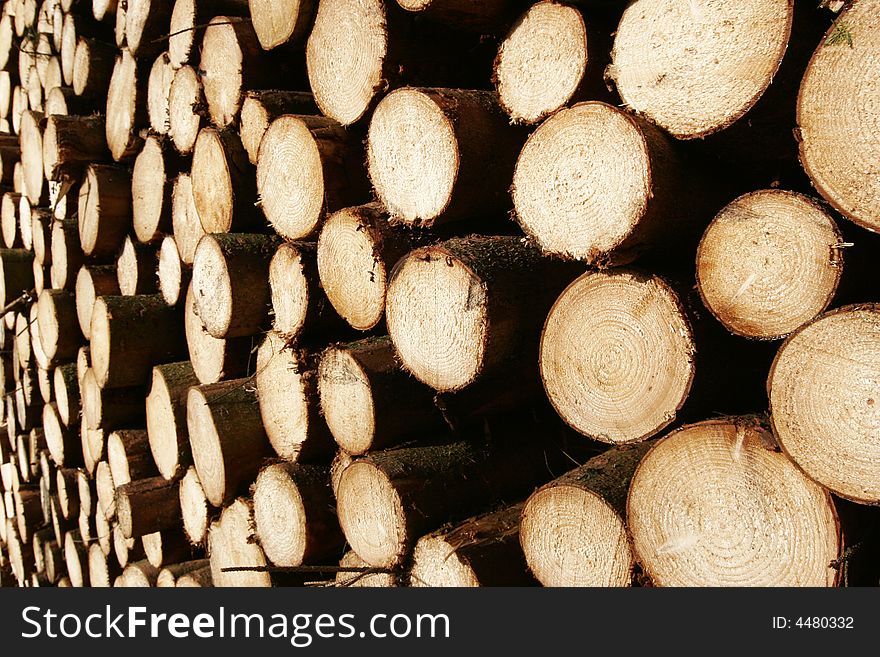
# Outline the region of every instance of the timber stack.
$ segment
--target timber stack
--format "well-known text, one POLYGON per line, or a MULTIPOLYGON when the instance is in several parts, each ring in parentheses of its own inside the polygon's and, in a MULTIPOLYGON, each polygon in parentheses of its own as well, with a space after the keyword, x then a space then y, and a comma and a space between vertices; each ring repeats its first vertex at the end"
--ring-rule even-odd
POLYGON ((5 586, 828 586, 878 583, 880 470, 880 292, 872 265, 880 254, 880 109, 871 99, 879 88, 880 0, 810 4, 791 0, 580 2, 549 0, 7 0, 0 4, 0 430, 0 583, 5 586))

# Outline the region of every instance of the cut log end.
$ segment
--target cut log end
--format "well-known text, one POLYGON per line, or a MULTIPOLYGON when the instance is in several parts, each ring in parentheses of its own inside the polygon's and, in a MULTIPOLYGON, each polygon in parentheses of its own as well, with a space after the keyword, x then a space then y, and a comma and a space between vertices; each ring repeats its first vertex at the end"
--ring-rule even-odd
POLYGON ((626 10, 617 29, 612 56, 611 75, 624 102, 678 138, 689 139, 706 136, 727 127, 747 112, 766 90, 777 71, 787 47, 792 25, 793 3, 788 0, 751 0, 733 5, 701 6, 697 11, 687 2, 672 10, 661 0, 641 0, 626 10))
POLYGON ((798 194, 779 190, 767 190, 749 194, 734 201, 718 214, 704 235, 697 254, 697 278, 700 292, 710 311, 733 333, 752 338, 773 339, 785 336, 823 312, 834 296, 841 274, 840 245, 843 241, 832 218, 814 201, 798 194))
POLYGON ((205 96, 211 118, 215 125, 221 128, 228 126, 235 120, 241 108, 244 56, 239 38, 239 31, 227 16, 217 16, 210 20, 202 38, 200 67, 204 73, 202 78, 205 96))
POLYGON ((107 94, 106 135, 107 145, 114 160, 120 161, 133 155, 140 141, 136 133, 138 110, 138 103, 144 103, 146 99, 139 97, 139 86, 145 86, 138 78, 139 71, 137 61, 128 49, 123 49, 117 59, 107 94))
POLYGON ((202 86, 196 71, 192 66, 184 66, 177 71, 171 84, 168 103, 169 123, 169 134, 177 150, 184 155, 192 153, 197 139, 202 121, 202 116, 197 107, 202 100, 202 86))
POLYGON ((325 183, 321 152, 314 136, 303 118, 292 115, 285 115, 275 120, 265 132, 260 145, 257 168, 257 187, 260 197, 260 206, 269 221, 279 234, 290 239, 301 239, 311 234, 317 226, 326 202, 324 194, 325 183))
POLYGON ((424 90, 402 89, 388 94, 377 106, 370 123, 368 142, 368 168, 377 193, 393 216, 409 223, 430 225, 450 204, 459 168, 459 145, 452 122, 438 102, 436 95, 424 90), (416 177, 410 172, 420 172, 416 177))
POLYGON ((678 430, 660 441, 639 464, 630 488, 627 516, 635 550, 646 573, 660 586, 833 586, 838 574, 832 564, 841 549, 837 517, 830 496, 773 447, 775 443, 766 431, 747 422, 720 420, 700 423, 678 430))
POLYGON ((375 0, 360 2, 349 0, 330 0, 319 3, 314 26, 307 42, 306 55, 309 81, 319 107, 324 114, 344 125, 353 124, 366 115, 381 85, 388 47, 385 8, 382 2, 375 0))
POLYGON ((212 524, 208 537, 208 547, 212 578, 215 586, 240 586, 263 587, 271 586, 270 574, 264 572, 224 572, 224 568, 240 566, 266 566, 267 562, 262 549, 252 539, 252 515, 251 503, 240 497, 224 510, 219 520, 212 524))
POLYGON ((302 564, 306 555, 308 531, 308 522, 304 500, 295 482, 283 464, 266 467, 257 478, 253 490, 254 517, 261 545, 268 559, 277 566, 294 566, 302 564))
POLYGON ((185 405, 187 388, 198 384, 190 362, 183 362, 153 367, 152 384, 146 399, 146 414, 150 448, 156 465, 160 473, 169 480, 178 476, 189 463, 189 449, 185 421, 185 405))
POLYGON ((346 349, 330 348, 324 354, 320 363, 318 376, 321 406, 325 419, 336 441, 343 449, 352 454, 361 454, 367 451, 374 442, 376 421, 373 394, 368 377, 356 359, 346 349))
POLYGON ((181 300, 189 282, 189 271, 184 268, 175 238, 167 235, 163 240, 158 255, 158 269, 159 289, 164 299, 169 306, 176 306, 181 300))
POLYGON ((792 334, 779 350, 768 380, 768 387, 775 432, 783 449, 809 476, 842 497, 866 504, 880 504, 880 448, 877 443, 864 439, 880 429, 880 402, 874 377, 870 374, 880 363, 880 307, 873 305, 849 306, 830 312, 792 334))
POLYGON ((184 530, 188 538, 193 545, 201 545, 205 542, 209 525, 208 506, 204 491, 195 468, 190 466, 181 481, 179 494, 184 530))
POLYGON ((214 506, 220 506, 226 494, 227 484, 222 444, 208 400, 199 388, 193 388, 188 392, 187 409, 187 423, 196 470, 206 499, 214 506))
POLYGON ((421 381, 438 390, 454 390, 462 388, 473 381, 479 373, 488 335, 488 301, 485 283, 465 264, 440 246, 417 249, 398 264, 388 290, 386 316, 390 335, 407 368, 421 381))
POLYGON ((495 65, 495 78, 501 104, 515 122, 534 123, 553 113, 570 101, 583 80, 588 63, 587 38, 586 26, 580 12, 573 7, 546 0, 533 5, 518 21, 501 45, 495 65))
POLYGON ((292 41, 299 41, 311 27, 311 19, 314 12, 314 3, 310 0, 249 0, 249 7, 253 27, 260 44, 264 50, 270 50, 292 41))
POLYGON ((179 174, 174 183, 171 206, 173 234, 182 262, 191 266, 198 242, 205 233, 203 228, 194 203, 191 177, 187 174, 179 174))
POLYGON ((402 500, 392 483, 382 470, 368 461, 355 461, 344 470, 338 485, 337 494, 338 511, 340 524, 351 547, 363 560, 375 567, 391 567, 396 566, 401 554, 405 554, 407 545, 416 537, 407 536, 407 523, 402 500))
POLYGON ((603 103, 587 102, 560 111, 545 122, 530 136, 519 157, 513 179, 513 196, 517 218, 524 231, 533 237, 546 252, 590 262, 598 262, 627 238, 645 213, 651 193, 651 167, 645 138, 635 121, 621 111, 603 103))
POLYGON ((236 192, 233 187, 226 151, 220 135, 214 128, 205 128, 200 131, 195 143, 191 176, 194 201, 204 230, 208 233, 228 233, 232 228, 234 204, 233 199, 236 192))
POLYGON ((801 162, 820 194, 845 216, 869 230, 880 233, 880 182, 874 173, 880 165, 880 151, 871 137, 880 115, 876 106, 869 101, 870 95, 860 91, 876 84, 871 63, 880 53, 880 21, 876 2, 848 3, 815 52, 802 81, 797 108, 797 117, 801 162))
POLYGON ((335 213, 326 220, 319 236, 317 261, 322 286, 333 307, 356 330, 369 330, 376 326, 384 316, 387 279, 386 267, 395 263, 385 263, 381 257, 381 236, 376 235, 371 223, 363 219, 358 208, 348 208, 335 213))
POLYGON ((540 366, 546 392, 557 411, 568 424, 585 435, 607 443, 626 443, 646 439, 671 423, 687 397, 693 380, 695 348, 690 326, 677 296, 661 279, 624 270, 613 273, 587 273, 571 284, 559 298, 548 316, 543 333, 540 354, 540 366))
POLYGON ((300 333, 305 323, 310 301, 309 296, 309 284, 300 249, 294 244, 284 243, 278 249, 270 262, 269 273, 269 282, 271 291, 272 307, 274 313, 273 326, 275 330, 286 336, 295 336, 300 333))
POLYGON ((168 179, 165 156, 160 140, 153 135, 146 139, 142 150, 136 158, 132 174, 132 215, 135 234, 140 242, 147 243, 158 239, 163 231, 167 231, 170 215, 168 204, 168 179))
POLYGON ((175 70, 171 64, 168 53, 162 53, 156 59, 150 71, 148 83, 147 108, 151 128, 159 135, 167 135, 170 125, 169 102, 171 85, 175 75, 175 70))

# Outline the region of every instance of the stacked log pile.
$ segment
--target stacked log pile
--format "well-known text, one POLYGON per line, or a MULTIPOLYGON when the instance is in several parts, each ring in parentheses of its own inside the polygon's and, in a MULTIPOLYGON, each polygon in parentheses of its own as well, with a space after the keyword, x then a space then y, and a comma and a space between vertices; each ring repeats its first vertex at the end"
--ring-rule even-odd
POLYGON ((572 586, 877 585, 880 484, 880 311, 872 266, 880 252, 880 113, 880 0, 806 6, 791 0, 594 2, 410 0, 7 0, 0 5, 0 382, 0 489, 0 584, 26 586, 572 586))

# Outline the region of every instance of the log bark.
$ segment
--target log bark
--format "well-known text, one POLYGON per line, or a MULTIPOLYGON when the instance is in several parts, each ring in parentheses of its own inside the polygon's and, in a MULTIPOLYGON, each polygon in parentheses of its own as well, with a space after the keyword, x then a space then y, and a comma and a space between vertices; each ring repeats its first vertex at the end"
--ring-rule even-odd
POLYGON ((222 506, 234 500, 237 493, 254 480, 263 459, 269 454, 270 446, 260 416, 255 392, 246 378, 192 387, 188 393, 187 410, 187 422, 194 464, 208 501, 215 506, 222 506))
POLYGON ((348 131, 330 118, 302 115, 283 115, 272 122, 262 137, 258 156, 256 178, 260 206, 266 218, 278 233, 289 240, 303 239, 314 233, 324 213, 368 201, 368 185, 363 164, 364 159, 362 137, 355 132, 348 131))
POLYGON ((80 328, 86 339, 91 339, 91 320, 95 302, 98 297, 112 295, 120 295, 118 279, 115 265, 100 265, 94 266, 84 265, 80 269, 76 279, 75 292, 78 319, 80 328))
POLYGON ((24 249, 11 250, 3 249, 0 252, 0 308, 5 306, 33 288, 33 273, 30 254, 24 249))
POLYGON ((190 587, 210 587, 214 586, 210 566, 206 566, 192 571, 181 576, 177 581, 176 586, 181 588, 190 587))
POLYGON ((277 566, 287 567, 313 563, 320 564, 337 556, 344 543, 344 538, 335 514, 328 466, 278 463, 267 466, 261 471, 252 487, 254 519, 257 538, 269 561, 277 566))
POLYGON ((75 425, 80 421, 81 411, 81 398, 79 380, 77 374, 77 366, 73 363, 59 365, 53 371, 53 384, 59 417, 65 426, 75 425))
POLYGON ((132 297, 112 296, 99 297, 96 302, 91 324, 91 354, 92 364, 98 384, 101 388, 146 385, 154 365, 180 360, 186 349, 179 313, 166 305, 160 295, 137 295, 132 297))
POLYGON ((371 450, 389 447, 416 436, 436 436, 447 429, 442 416, 434 404, 434 391, 409 376, 397 361, 393 345, 387 336, 329 347, 322 355, 318 371, 318 385, 322 413, 333 436, 342 449, 353 455, 359 455, 371 450))
POLYGON ((314 354, 289 346, 279 334, 270 331, 258 350, 255 380, 260 413, 265 431, 275 452, 285 460, 311 462, 329 462, 333 451, 333 440, 321 413, 318 391, 317 359, 314 354))
POLYGON ((153 367, 151 388, 146 398, 146 417, 149 445, 155 464, 162 476, 169 480, 179 478, 192 462, 192 458, 187 427, 187 397, 189 388, 200 384, 190 361, 186 361, 153 367))
POLYGON ((168 481, 160 477, 155 477, 150 479, 132 481, 117 488, 116 495, 116 506, 118 519, 123 535, 127 538, 138 538, 147 534, 180 527, 181 513, 177 482, 168 481))
POLYGON ((106 433, 123 428, 142 426, 145 420, 144 402, 145 388, 141 386, 103 388, 99 387, 94 369, 89 369, 83 378, 81 384, 83 418, 89 429, 101 429, 106 433))
POLYGON ((196 560, 182 562, 168 565, 161 570, 157 578, 157 587, 162 588, 167 588, 179 586, 179 582, 186 576, 193 576, 194 573, 206 570, 210 574, 209 559, 194 559, 196 560))
POLYGON ((89 164, 105 162, 110 160, 104 135, 105 125, 104 118, 99 115, 87 117, 65 116, 54 115, 47 118, 43 142, 43 162, 44 172, 47 180, 56 180, 71 179, 77 181, 82 179, 83 172, 89 164))
POLYGON ((267 322, 270 299, 269 276, 270 261, 280 241, 276 236, 252 234, 212 234, 200 239, 194 258, 192 283, 197 311, 209 333, 216 338, 235 338, 256 334, 267 322))

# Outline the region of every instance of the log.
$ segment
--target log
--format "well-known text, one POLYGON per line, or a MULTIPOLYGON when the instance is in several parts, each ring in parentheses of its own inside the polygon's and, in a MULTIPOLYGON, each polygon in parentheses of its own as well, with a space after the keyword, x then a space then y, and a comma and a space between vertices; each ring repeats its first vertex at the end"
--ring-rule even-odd
POLYGON ((75 297, 73 293, 60 290, 44 290, 39 296, 37 303, 38 310, 37 315, 41 346, 50 365, 54 366, 71 360, 76 357, 77 352, 83 341, 83 337, 79 329, 75 297))
POLYGON ((349 132, 330 118, 301 115, 282 115, 273 122, 263 135, 258 156, 256 178, 260 206, 267 220, 279 234, 288 239, 303 239, 314 233, 324 213, 368 201, 368 185, 363 165, 364 160, 362 138, 354 132, 349 132))
POLYGON ((42 509, 39 490, 22 486, 13 494, 18 532, 23 543, 30 543, 37 528, 43 524, 42 509))
MULTIPOLYGON (((80 442, 85 470, 89 476, 94 476, 94 472, 98 462, 103 458, 105 445, 105 435, 103 429, 90 427, 86 421, 80 424, 80 442)), ((87 519, 92 519, 93 515, 87 519)))
POLYGON ((233 586, 266 587, 271 586, 271 578, 267 572, 224 572, 225 568, 240 566, 266 566, 267 562, 264 552, 252 538, 253 514, 252 503, 247 498, 238 498, 223 510, 219 520, 212 523, 208 536, 208 553, 210 557, 211 574, 214 586, 222 587, 233 586))
POLYGON ((14 16, 5 11, 0 19, 0 68, 7 70, 14 70, 17 65, 18 54, 19 50, 15 45, 15 41, 14 16))
POLYGON ((55 464, 60 467, 81 465, 83 461, 80 441, 76 425, 68 427, 63 424, 59 416, 56 402, 51 402, 43 406, 42 421, 48 448, 55 464))
POLYGON ((571 284, 560 296, 548 316, 541 340, 540 367, 545 390, 556 411, 573 428, 591 438, 610 443, 627 443, 649 438, 673 422, 689 394, 696 369, 694 362, 696 348, 690 322, 676 292, 660 277, 627 270, 611 272, 588 272, 571 284))
POLYGON ((256 534, 267 559, 276 566, 287 567, 309 564, 320 564, 336 557, 344 545, 344 538, 335 514, 328 467, 295 463, 275 463, 261 470, 253 486, 253 509, 256 534))
POLYGON ((96 517, 102 517, 108 520, 108 521, 116 516, 115 492, 116 488, 108 462, 102 459, 97 465, 95 469, 95 485, 97 501, 97 508, 96 517))
POLYGON ((204 99, 201 79, 195 69, 191 66, 184 66, 175 72, 169 92, 168 106, 169 120, 168 134, 172 140, 175 147, 181 155, 188 155, 192 153, 207 110, 204 99))
MULTIPOLYGON (((384 588, 399 586, 397 574, 386 572, 364 573, 338 572, 335 579, 335 586, 349 588, 349 587, 384 588)), ((340 561, 340 568, 370 568, 369 564, 364 561, 353 551, 349 550, 340 561)))
MULTIPOLYGON (((257 165, 259 148, 263 136, 271 123, 284 114, 307 115, 317 115, 319 111, 311 93, 299 91, 269 90, 255 90, 246 92, 242 103, 239 134, 251 164, 257 165)), ((287 5, 295 4, 287 1, 287 5)))
POLYGON ((157 245, 139 243, 127 235, 123 241, 117 262, 117 278, 121 295, 125 296, 144 295, 152 295, 158 291, 157 264, 157 245))
POLYGON ((212 587, 213 583, 210 566, 206 566, 192 571, 181 576, 177 581, 176 586, 181 588, 190 587, 212 587))
POLYGON ((53 384, 56 403, 60 420, 66 426, 76 425, 80 421, 81 411, 81 397, 76 365, 73 363, 60 365, 53 370, 53 384))
POLYGON ((649 249, 688 243, 696 214, 692 208, 696 194, 682 195, 681 166, 666 136, 643 120, 600 102, 584 102, 559 112, 546 121, 531 135, 520 153, 513 179, 512 193, 518 222, 525 232, 547 253, 602 266, 629 263, 649 249))
POLYGON ((697 285, 706 308, 732 333, 749 338, 764 339, 780 339, 815 318, 827 308, 836 293, 843 269, 842 245, 844 241, 833 219, 818 202, 806 196, 782 190, 762 190, 742 196, 730 203, 717 215, 705 232, 697 252, 697 285))
POLYGON ((252 342, 251 338, 216 339, 205 328, 197 312, 192 284, 189 285, 185 305, 184 323, 189 356, 194 371, 201 384, 215 383, 221 380, 245 376, 249 370, 252 342))
POLYGON ((114 523, 113 528, 113 548, 117 561, 122 568, 126 568, 130 563, 135 563, 144 559, 144 563, 149 565, 145 559, 145 555, 142 543, 139 539, 126 538, 123 533, 119 523, 114 523))
MULTIPOLYGON (((108 119, 106 125, 106 144, 114 160, 118 162, 134 158, 140 150, 143 143, 139 133, 140 127, 148 122, 147 107, 149 72, 145 66, 139 64, 130 49, 123 48, 116 60, 107 94, 106 115, 108 119)), ((150 0, 139 0, 144 3, 150 0)))
POLYGON ((31 264, 31 256, 25 249, 0 249, 0 307, 5 307, 24 293, 30 291, 33 287, 33 272, 31 264))
MULTIPOLYGON (((375 328, 384 318, 387 283, 392 267, 407 253, 432 241, 432 235, 391 224, 387 213, 378 202, 366 205, 343 209, 330 215, 324 222, 319 236, 317 250, 317 264, 321 287, 337 313, 355 329, 368 330, 375 328)), ((276 328, 278 323, 279 311, 275 303, 273 290, 273 306, 276 312, 276 328)))
POLYGON ((179 524, 173 528, 148 534, 141 538, 148 561, 154 567, 159 568, 173 564, 192 557, 192 550, 179 524))
POLYGON ((66 577, 66 564, 63 555, 62 549, 56 539, 44 545, 44 555, 45 573, 47 578, 51 582, 55 583, 60 586, 61 579, 66 577))
POLYGON ((200 42, 203 37, 207 23, 216 15, 235 16, 247 16, 248 8, 245 0, 175 0, 170 22, 168 53, 170 62, 174 69, 178 69, 194 61, 197 54, 196 44, 200 42))
POLYGON ((330 339, 343 336, 350 332, 346 324, 332 308, 323 290, 319 277, 317 262, 317 250, 314 243, 295 243, 285 242, 278 247, 270 262, 268 276, 270 288, 273 319, 273 329, 283 336, 287 341, 302 344, 312 338, 325 343, 330 339))
POLYGON ((143 559, 129 564, 125 567, 121 576, 114 581, 114 587, 133 588, 148 588, 155 587, 158 574, 158 570, 150 564, 147 560, 143 559))
POLYGON ((543 585, 552 587, 569 586, 630 586, 636 560, 626 525, 626 499, 636 467, 652 446, 652 441, 614 447, 544 486, 529 497, 523 510, 519 539, 530 570, 543 585))
POLYGON ((179 492, 180 502, 183 521, 183 528, 191 544, 198 546, 205 543, 211 516, 205 494, 194 466, 190 466, 181 480, 179 492))
POLYGON ((159 474, 151 453, 147 432, 142 429, 119 429, 109 434, 107 441, 107 458, 113 479, 117 487, 128 483, 134 480, 141 480, 155 477, 159 474))
POLYGON ((253 166, 249 163, 238 134, 231 130, 220 131, 214 128, 204 128, 199 133, 194 147, 191 174, 194 203, 203 228, 208 233, 244 232, 247 228, 260 224, 254 206, 257 197, 253 166))
POLYGON ((32 228, 31 232, 32 236, 32 248, 35 260, 42 265, 47 265, 51 264, 51 230, 53 217, 45 215, 44 213, 38 211, 32 213, 32 228))
POLYGON ((74 468, 65 468, 59 466, 56 472, 55 488, 56 492, 55 499, 57 500, 58 508, 62 518, 66 520, 72 520, 78 517, 80 509, 77 479, 77 470, 74 468))
POLYGON ((194 464, 208 501, 214 506, 223 506, 235 499, 236 494, 254 480, 263 459, 269 454, 270 446, 261 420, 255 392, 245 378, 190 388, 187 404, 187 422, 194 464))
POLYGON ((21 160, 23 172, 24 193, 34 205, 38 205, 44 194, 45 186, 44 182, 43 144, 46 119, 40 112, 24 111, 21 115, 18 131, 21 147, 21 160))
POLYGON ((252 24, 259 42, 263 49, 270 50, 285 44, 302 45, 312 26, 318 3, 313 0, 285 0, 280 2, 269 0, 249 0, 250 13, 252 24))
MULTIPOLYGON (((117 12, 125 9, 119 6, 118 0, 92 0, 92 12, 94 17, 97 21, 101 21, 113 23, 117 12)), ((66 1, 70 0, 62 0, 62 4, 66 1)))
POLYGON ((880 342, 880 306, 872 303, 841 307, 823 315, 791 334, 779 349, 770 372, 767 383, 774 432, 784 453, 812 479, 841 497, 862 504, 877 505, 880 501, 880 488, 877 477, 880 458, 876 445, 864 438, 875 422, 876 386, 870 372, 877 362, 880 342))
POLYGON ((148 83, 147 101, 149 122, 153 131, 159 135, 167 135, 170 127, 169 102, 171 85, 176 71, 172 66, 167 52, 163 52, 155 60, 149 74, 148 83))
POLYGON ((91 429, 100 429, 107 433, 118 429, 142 425, 145 419, 144 400, 145 388, 141 386, 103 388, 99 387, 94 369, 89 368, 81 381, 82 411, 85 424, 91 429))
POLYGON ((878 152, 863 139, 876 123, 878 112, 876 107, 864 104, 861 89, 870 84, 870 70, 863 66, 880 52, 880 40, 877 33, 877 2, 861 0, 857 3, 848 3, 815 51, 803 77, 797 101, 797 136, 801 163, 816 189, 840 214, 873 232, 880 230, 880 184, 871 173, 878 165, 878 152), (847 122, 832 121, 832 117, 847 116, 847 122))
POLYGON ((75 48, 72 72, 72 86, 76 95, 94 97, 99 98, 106 93, 113 75, 116 58, 116 49, 109 44, 93 39, 79 37, 75 48))
POLYGON ((329 462, 334 449, 333 441, 327 425, 322 416, 318 394, 317 360, 313 354, 289 346, 281 336, 274 331, 270 331, 258 349, 255 381, 260 414, 266 434, 275 452, 286 461, 329 462))
POLYGON ((94 587, 98 587, 107 588, 112 586, 112 582, 121 574, 122 570, 117 562, 108 558, 98 543, 92 543, 88 549, 89 586, 94 587))
POLYGON ((96 100, 92 97, 76 95, 74 91, 71 87, 63 87, 57 86, 52 88, 47 92, 44 104, 44 108, 46 115, 72 115, 81 116, 88 115, 96 105, 96 100))
POLYGON ((167 306, 160 295, 138 295, 134 296, 100 296, 96 301, 91 323, 91 353, 92 365, 98 384, 101 388, 145 385, 149 379, 154 365, 181 360, 186 350, 179 312, 167 306))
POLYGON ((67 572, 69 578, 73 587, 89 587, 88 552, 79 530, 72 530, 65 533, 64 544, 64 554, 67 572))
POLYGON ((50 277, 51 287, 59 290, 63 289, 71 291, 75 289, 76 278, 79 270, 84 263, 85 257, 81 247, 76 218, 62 221, 55 221, 52 226, 51 233, 51 256, 50 277))
POLYGON ((391 92, 378 104, 370 122, 367 146, 367 165, 376 193, 393 218, 411 224, 425 226, 484 215, 500 214, 509 210, 510 200, 509 189, 517 156, 525 140, 525 133, 511 124, 491 92, 430 88, 408 88, 391 92), (421 176, 406 175, 404 171, 421 171, 421 176))
POLYGON ((522 503, 464 521, 451 527, 443 528, 418 539, 413 552, 413 565, 410 575, 410 585, 416 587, 470 587, 493 586, 527 586, 537 584, 528 569, 519 540, 522 503))
POLYGON ((136 54, 140 57, 151 57, 163 49, 164 38, 168 33, 168 28, 173 10, 174 0, 129 0, 125 13, 125 37, 132 54, 136 54))
POLYGON ((374 567, 395 567, 401 564, 419 538, 449 522, 463 519, 495 505, 502 500, 514 499, 552 477, 551 471, 566 461, 558 447, 537 439, 540 433, 535 433, 522 440, 513 435, 499 436, 497 441, 487 444, 464 442, 378 451, 356 460, 343 471, 336 494, 339 520, 347 541, 363 560, 374 567))
POLYGON ((171 203, 172 231, 181 260, 186 265, 192 265, 195 252, 198 242, 205 233, 200 220, 194 201, 191 178, 189 174, 180 173, 174 183, 171 203))
POLYGON ((54 115, 47 118, 45 132, 43 138, 43 162, 44 172, 47 180, 72 179, 76 181, 81 180, 85 169, 89 164, 105 162, 109 157, 104 136, 105 125, 104 118, 99 115, 84 117, 54 115))
POLYGON ((106 260, 117 255, 131 226, 132 200, 132 175, 128 169, 111 165, 93 164, 88 167, 79 191, 78 204, 80 242, 84 253, 93 258, 106 260))
POLYGON ((515 15, 519 4, 516 0, 490 0, 486 2, 473 3, 468 0, 397 0, 397 4, 407 11, 423 16, 427 20, 450 23, 461 29, 472 30, 480 32, 492 29, 510 22, 515 15))
POLYGON ((51 219, 51 210, 40 208, 32 208, 30 202, 25 195, 19 195, 19 199, 17 212, 18 216, 18 221, 17 228, 19 232, 22 247, 32 251, 33 249, 33 232, 32 234, 33 220, 32 215, 35 213, 41 213, 46 220, 51 219))
MULTIPOLYGON (((157 578, 157 587, 162 588, 174 587, 178 586, 181 579, 188 575, 192 576, 193 572, 206 570, 210 574, 209 559, 195 559, 195 560, 172 564, 162 568, 157 578)), ((175 4, 181 4, 180 2, 175 4)))
POLYGON ((20 228, 21 223, 19 217, 19 205, 22 195, 11 192, 7 192, 2 195, 2 202, 0 202, 0 224, 3 242, 6 248, 17 248, 23 246, 20 228))
POLYGON ((393 345, 387 336, 329 347, 322 355, 318 371, 318 386, 322 413, 334 438, 341 448, 352 455, 359 455, 371 450, 389 447, 419 435, 436 435, 446 429, 442 415, 433 403, 434 391, 410 377, 397 361, 393 345))
POLYGON ((175 306, 181 303, 189 286, 192 275, 192 268, 182 263, 181 256, 174 236, 168 235, 162 240, 158 255, 158 288, 168 306, 175 306))
POLYGON ((208 332, 215 338, 236 338, 255 334, 266 324, 270 300, 269 275, 270 262, 281 239, 275 236, 252 234, 222 234, 207 235, 200 240, 194 256, 192 283, 197 310, 208 332))
POLYGON ((135 234, 140 242, 146 243, 155 241, 171 231, 171 202, 172 186, 178 174, 179 164, 168 143, 151 134, 145 141, 143 148, 136 159, 132 175, 132 214, 135 234))
POLYGON ((180 527, 181 513, 177 482, 170 482, 160 476, 148 479, 133 481, 116 488, 116 506, 118 521, 124 536, 128 538, 138 538, 147 534, 180 527))
POLYGON ((151 387, 146 398, 146 420, 150 451, 160 474, 170 480, 179 478, 192 462, 192 458, 187 429, 187 396, 190 387, 200 385, 191 363, 187 361, 153 367, 151 387))
POLYGON ((375 104, 387 90, 405 86, 433 86, 455 88, 486 88, 491 79, 491 67, 497 44, 494 39, 467 34, 456 25, 442 29, 406 15, 392 3, 375 0, 326 0, 319 4, 314 26, 307 42, 306 55, 310 86, 323 113, 344 125, 352 125, 368 117, 375 104))
POLYGON ((127 3, 117 2, 117 9, 114 18, 114 33, 116 45, 119 48, 125 47, 126 41, 126 25, 127 3))
POLYGON ((639 0, 624 11, 616 33, 609 76, 626 104, 680 140, 703 137, 726 128, 747 113, 768 87, 779 67, 788 44, 793 18, 793 3, 788 0, 769 2, 748 2, 741 5, 696 12, 685 6, 672 11, 656 0, 639 0), (714 57, 698 56, 691 40, 695 31, 707 35, 707 41, 701 43, 700 53, 714 53, 714 57), (766 47, 752 48, 758 40, 766 47), (749 76, 741 75, 742 70, 752 71, 749 76))
MULTIPOLYGON (((74 13, 65 13, 55 22, 54 31, 56 35, 60 32, 60 41, 54 45, 60 59, 63 84, 69 87, 74 84, 74 72, 76 52, 80 36, 96 39, 102 45, 112 41, 112 32, 109 26, 96 22, 89 17, 74 13)), ((109 80, 109 70, 105 79, 109 80)), ((112 57, 109 63, 112 69, 112 57)))
POLYGON ((577 270, 572 264, 543 259, 538 250, 525 244, 517 237, 473 237, 459 238, 413 251, 396 266, 387 292, 386 317, 389 333, 404 367, 418 379, 439 391, 459 390, 481 376, 489 375, 514 359, 530 359, 535 352, 541 325, 552 303, 577 270))
POLYGON ((635 552, 645 574, 658 586, 690 586, 710 583, 715 586, 834 586, 838 576, 833 564, 842 548, 836 511, 828 492, 809 479, 779 451, 770 432, 752 418, 725 418, 693 424, 676 431, 659 441, 641 461, 631 482, 627 505, 627 516, 635 552))
POLYGON ((222 129, 231 125, 236 119, 240 111, 245 90, 269 88, 271 84, 282 81, 294 85, 304 77, 297 71, 290 70, 292 59, 289 55, 270 64, 260 46, 252 22, 243 18, 217 15, 209 21, 202 40, 199 66, 203 73, 202 78, 205 98, 212 123, 222 129))
POLYGON ((78 319, 80 328, 86 339, 91 339, 91 319, 96 299, 101 296, 116 295, 120 294, 118 279, 115 265, 100 265, 96 266, 84 265, 80 269, 76 279, 75 292, 78 319))

